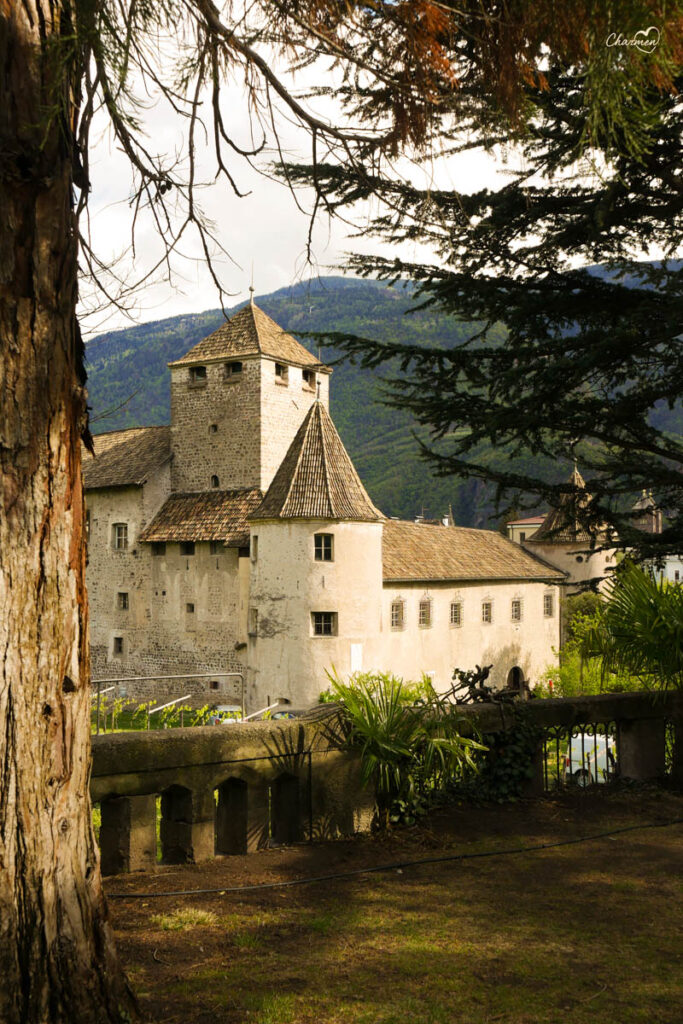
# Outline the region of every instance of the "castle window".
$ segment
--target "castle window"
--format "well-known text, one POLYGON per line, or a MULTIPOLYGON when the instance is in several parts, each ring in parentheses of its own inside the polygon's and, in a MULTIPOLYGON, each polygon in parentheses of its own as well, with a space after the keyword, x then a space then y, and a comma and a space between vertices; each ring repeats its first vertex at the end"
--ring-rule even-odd
POLYGON ((252 562, 256 562, 258 559, 258 535, 251 536, 251 558, 252 562))
POLYGON ((318 636, 332 636, 337 635, 337 613, 333 612, 312 612, 313 635, 318 636))
POLYGON ((209 689, 215 691, 219 690, 219 681, 217 680, 211 680, 209 684, 209 689))
POLYGON ((511 622, 520 622, 522 618, 522 603, 520 599, 515 599, 511 601, 511 622))
POLYGON ((152 551, 152 555, 156 557, 160 556, 164 556, 166 553, 166 542, 153 542, 151 546, 152 551))
POLYGON ((287 384, 288 382, 288 369, 287 365, 275 362, 275 375, 276 381, 280 383, 287 384))
POLYGON ((193 556, 195 553, 195 541, 190 541, 188 542, 180 542, 179 546, 180 548, 180 554, 183 556, 193 556))
POLYGON ((219 477, 215 474, 211 476, 211 487, 216 490, 219 486, 219 477))
POLYGON ((250 551, 249 546, 240 546, 238 549, 238 558, 245 558, 249 557, 250 551))
POLYGON ((117 636, 113 640, 113 655, 123 655, 123 637, 117 636))
POLYGON ((582 555, 577 555, 576 558, 576 562, 579 563, 583 563, 584 559, 582 555))
POLYGON ((543 603, 544 613, 545 617, 554 617, 554 603, 553 594, 549 593, 544 595, 543 603))
POLYGON ((243 365, 241 361, 233 361, 225 364, 225 374, 226 378, 231 379, 238 376, 242 373, 243 365))
POLYGON ((216 555, 220 554, 223 546, 220 541, 210 541, 210 555, 216 555))
POLYGON ((248 631, 249 635, 254 637, 258 635, 258 608, 249 608, 249 626, 248 631))
POLYGON ((118 551, 123 551, 128 549, 128 527, 126 523, 115 523, 112 527, 112 540, 113 548, 118 551))
POLYGON ((488 624, 492 623, 492 602, 487 601, 482 603, 482 622, 488 624))
POLYGON ((404 601, 399 599, 392 602, 391 607, 391 628, 395 630, 402 630, 404 627, 404 601))
POLYGON ((315 388, 316 380, 316 376, 314 371, 304 369, 302 372, 303 385, 311 389, 315 388))
POLYGON ((520 532, 520 542, 521 542, 525 541, 526 537, 526 532, 520 532))
POLYGON ((190 385, 199 386, 205 386, 207 379, 207 370, 205 366, 190 367, 189 374, 190 385))
POLYGON ((117 610, 129 610, 129 596, 127 592, 117 592, 117 610))
POLYGON ((315 560, 324 561, 333 561, 333 534, 314 534, 314 554, 315 560))
POLYGON ((450 625, 454 627, 460 627, 462 624, 462 604, 459 602, 451 602, 450 609, 450 625))
POLYGON ((419 627, 426 628, 431 627, 432 623, 432 604, 431 599, 425 598, 419 601, 418 621, 419 627))
POLYGON ((209 433, 212 434, 216 434, 218 431, 218 425, 216 424, 210 424, 209 429, 209 433))
POLYGON ((195 610, 195 606, 193 602, 190 602, 186 603, 186 613, 189 614, 194 614, 195 610))

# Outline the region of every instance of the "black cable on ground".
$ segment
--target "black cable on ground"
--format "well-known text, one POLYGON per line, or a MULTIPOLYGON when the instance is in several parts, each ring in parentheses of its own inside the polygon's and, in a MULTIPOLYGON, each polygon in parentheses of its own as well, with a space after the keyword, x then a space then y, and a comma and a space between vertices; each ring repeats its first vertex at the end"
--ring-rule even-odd
POLYGON ((171 897, 193 895, 241 893, 269 889, 299 886, 354 877, 367 874, 401 870, 405 868, 449 862, 460 861, 535 852, 586 842, 638 830, 661 828, 683 824, 683 817, 664 822, 633 825, 581 837, 548 843, 497 850, 446 855, 420 859, 408 860, 317 876, 290 880, 241 886, 169 891, 165 892, 154 891, 139 893, 108 893, 107 899, 127 899, 171 897))

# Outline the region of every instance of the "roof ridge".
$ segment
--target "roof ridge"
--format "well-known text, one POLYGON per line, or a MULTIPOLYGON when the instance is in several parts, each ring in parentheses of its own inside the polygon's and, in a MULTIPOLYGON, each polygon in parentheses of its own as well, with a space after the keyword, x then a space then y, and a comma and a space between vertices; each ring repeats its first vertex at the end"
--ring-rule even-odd
POLYGON ((317 411, 317 414, 321 436, 322 464, 325 485, 331 514, 336 515, 337 510, 333 501, 328 462, 329 456, 327 448, 327 443, 326 432, 323 426, 324 421, 321 410, 323 405, 318 398, 312 407, 317 411))
POLYGON ((300 431, 302 431, 301 440, 292 472, 291 472, 285 497, 282 503, 282 509, 285 509, 290 499, 298 471, 300 467, 306 442, 310 428, 312 408, 304 419, 292 443, 293 445, 300 431))

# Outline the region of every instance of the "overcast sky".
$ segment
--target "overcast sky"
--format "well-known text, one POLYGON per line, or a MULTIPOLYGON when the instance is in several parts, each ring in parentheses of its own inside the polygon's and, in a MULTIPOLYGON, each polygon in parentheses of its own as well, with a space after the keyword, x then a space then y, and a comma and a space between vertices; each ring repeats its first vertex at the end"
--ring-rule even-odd
MULTIPOLYGON (((257 297, 318 274, 337 273, 346 251, 382 251, 378 242, 353 238, 350 226, 320 217, 313 235, 314 267, 305 261, 311 194, 303 191, 298 196, 298 206, 287 187, 261 174, 276 157, 272 136, 265 150, 254 161, 255 169, 235 153, 229 167, 240 190, 251 194, 239 199, 224 180, 203 191, 201 202, 231 260, 219 256, 215 263, 227 293, 227 307, 247 298, 252 269, 257 297)), ((89 202, 91 242, 99 257, 108 262, 120 256, 130 244, 132 179, 128 160, 117 148, 103 118, 93 130, 90 169, 93 188, 89 202)), ((218 307, 219 299, 196 236, 183 241, 180 254, 173 260, 174 281, 158 280, 139 289, 130 311, 137 323, 218 307)), ((428 163, 425 167, 412 166, 406 159, 401 162, 401 172, 422 183, 431 182, 465 192, 498 181, 506 166, 497 156, 471 155, 428 163)), ((186 150, 182 120, 157 103, 143 112, 149 150, 156 153, 181 154, 186 150)), ((157 230, 149 216, 139 218, 134 259, 128 251, 119 266, 127 278, 138 279, 152 267, 162 252, 157 230)), ((223 110, 227 128, 241 145, 249 146, 252 129, 242 86, 233 83, 224 90, 223 110)), ((87 314, 93 305, 92 292, 85 280, 81 286, 83 325, 86 337, 111 329, 129 326, 133 320, 114 308, 87 314)), ((282 119, 279 139, 292 159, 310 160, 310 143, 306 133, 282 119)), ((216 164, 209 148, 200 152, 198 180, 212 181, 216 164)), ((413 247, 401 255, 431 260, 432 253, 413 247)), ((308 80, 299 76, 293 87, 303 92, 311 85, 310 70, 308 80)), ((318 114, 329 115, 322 99, 308 103, 318 114)), ((357 219, 361 224, 370 211, 358 208, 357 219)))

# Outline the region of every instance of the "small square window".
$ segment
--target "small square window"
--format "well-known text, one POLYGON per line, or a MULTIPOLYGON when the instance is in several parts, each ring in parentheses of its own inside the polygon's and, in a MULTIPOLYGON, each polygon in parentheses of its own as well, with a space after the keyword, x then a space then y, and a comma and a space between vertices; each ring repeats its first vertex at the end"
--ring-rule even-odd
POLYGON ((420 627, 427 628, 432 626, 432 603, 430 599, 422 599, 419 603, 418 623, 420 627))
POLYGON ((209 683, 209 689, 215 691, 219 690, 219 681, 217 680, 211 680, 209 683))
POLYGON ((189 373, 190 385, 202 385, 206 384, 207 378, 207 370, 205 366, 198 366, 194 367, 191 367, 189 373))
POLYGON ((180 548, 180 554, 183 556, 193 556, 195 553, 195 541, 190 541, 188 542, 180 542, 179 546, 180 548))
POLYGON ((123 655, 123 637, 115 636, 113 642, 113 651, 114 655, 123 655))
POLYGON ((314 534, 314 554, 315 560, 324 561, 333 561, 333 534, 314 534))
POLYGON ((126 592, 117 592, 117 608, 120 610, 129 610, 129 594, 126 592))
POLYGON ((333 636, 337 634, 337 613, 333 612, 312 612, 313 635, 318 636, 333 636))
POLYGON ((114 523, 112 529, 112 540, 113 548, 118 551, 125 551, 128 547, 128 525, 125 523, 114 523))
POLYGON ((156 557, 160 556, 164 556, 166 553, 166 542, 153 542, 151 546, 152 550, 152 555, 156 557))
POLYGON ((193 602, 190 602, 186 603, 186 613, 189 614, 194 614, 195 610, 195 606, 193 602))
POLYGON ((217 434, 218 432, 218 425, 216 424, 210 424, 209 429, 209 433, 212 434, 217 434))
POLYGON ((544 612, 544 617, 554 617, 554 594, 545 594, 543 602, 544 612))
POLYGON ((482 602, 482 622, 488 624, 492 623, 492 602, 482 602))
POLYGON ((307 387, 313 389, 316 383, 316 376, 314 371, 308 370, 303 370, 302 373, 303 384, 307 387))
POLYGON ((515 599, 511 601, 511 621, 516 622, 520 622, 522 618, 522 603, 520 599, 515 599))
POLYGON ((525 541, 526 537, 526 532, 522 531, 521 533, 520 531, 520 542, 521 542, 525 541))
POLYGON ((462 625, 462 606, 461 602, 451 602, 450 609, 450 625, 454 627, 458 627, 462 625))
POLYGON ((233 378, 238 376, 242 373, 243 365, 241 361, 233 361, 225 364, 225 372, 226 378, 233 378))
POLYGON ((277 381, 284 384, 288 383, 288 366, 285 364, 275 362, 275 377, 277 381))
POLYGON ((403 600, 397 600, 392 602, 391 607, 391 629, 400 630, 404 628, 404 604, 403 600))
POLYGON ((223 545, 220 541, 210 541, 210 555, 217 555, 221 553, 223 545))

